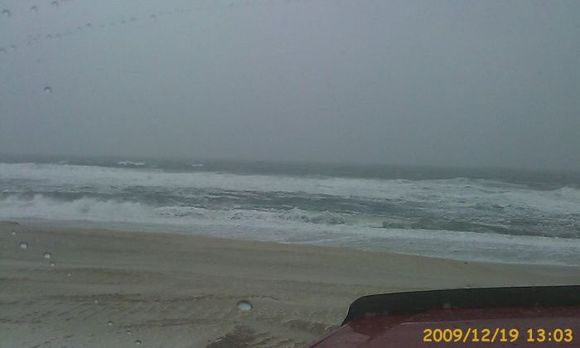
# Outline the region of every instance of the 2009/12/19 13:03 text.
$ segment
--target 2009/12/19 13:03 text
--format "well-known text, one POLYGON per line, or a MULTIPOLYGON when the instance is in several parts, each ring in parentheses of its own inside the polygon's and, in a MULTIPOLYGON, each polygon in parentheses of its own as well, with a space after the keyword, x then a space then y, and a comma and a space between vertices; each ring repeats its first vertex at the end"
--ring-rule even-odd
POLYGON ((427 328, 423 330, 423 342, 429 344, 436 343, 525 343, 570 343, 574 342, 574 330, 571 328, 529 328, 525 329, 513 328, 427 328))

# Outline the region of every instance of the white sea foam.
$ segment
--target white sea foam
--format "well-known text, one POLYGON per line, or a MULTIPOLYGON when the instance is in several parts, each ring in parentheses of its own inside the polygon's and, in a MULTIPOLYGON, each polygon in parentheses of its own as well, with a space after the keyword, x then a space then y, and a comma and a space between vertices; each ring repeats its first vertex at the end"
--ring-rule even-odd
POLYGON ((120 188, 134 186, 150 187, 215 189, 237 191, 305 193, 371 199, 412 202, 439 202, 442 209, 464 209, 483 204, 499 206, 505 209, 530 210, 537 214, 572 214, 580 211, 580 190, 568 187, 550 191, 532 190, 522 186, 487 180, 457 179, 412 181, 399 179, 391 180, 327 177, 300 177, 276 175, 245 175, 226 173, 204 172, 166 172, 155 169, 139 169, 90 166, 24 163, 0 163, 0 179, 34 180, 55 186, 64 185, 81 187, 92 186, 100 192, 106 192, 112 188, 120 188))
POLYGON ((108 221, 131 222, 148 222, 149 218, 154 218, 155 214, 152 208, 137 202, 131 202, 103 201, 85 197, 70 201, 55 200, 38 194, 30 198, 26 198, 14 195, 10 195, 0 200, 0 218, 39 218, 44 219, 67 220, 108 221))
POLYGON ((149 225, 162 230, 164 226, 172 226, 180 231, 187 230, 192 233, 234 238, 300 243, 346 246, 372 250, 385 250, 393 252, 474 260, 513 262, 530 262, 544 264, 567 264, 580 265, 580 240, 574 240, 529 236, 517 236, 438 230, 383 229, 345 224, 330 213, 324 212, 320 214, 294 209, 285 213, 249 210, 226 210, 220 211, 189 207, 160 207, 156 208, 139 203, 95 200, 91 198, 83 198, 72 201, 60 201, 37 195, 29 199, 10 196, 0 201, 0 218, 33 218, 68 221, 82 221, 106 223, 127 223, 139 226, 149 225))
POLYGON ((127 166, 131 167, 132 166, 137 167, 141 167, 146 165, 146 162, 142 162, 126 161, 120 161, 116 163, 121 166, 127 166))
POLYGON ((291 223, 305 227, 310 224, 335 225, 345 224, 344 216, 326 211, 318 213, 295 208, 285 212, 236 209, 228 209, 220 210, 191 207, 170 206, 154 207, 143 203, 112 200, 103 200, 86 197, 73 200, 61 200, 50 198, 40 194, 36 194, 32 197, 25 197, 17 195, 9 195, 0 200, 0 218, 19 218, 23 219, 30 218, 62 220, 81 220, 99 222, 105 222, 109 221, 144 224, 148 223, 165 224, 192 225, 200 223, 217 223, 233 225, 259 225, 268 227, 291 223))
POLYGON ((524 186, 489 180, 458 179, 412 181, 325 177, 303 177, 276 175, 248 175, 208 172, 166 172, 158 169, 85 166, 64 164, 0 163, 0 182, 4 191, 0 196, 0 219, 41 219, 126 224, 173 227, 188 231, 226 237, 336 245, 454 258, 568 264, 580 264, 580 240, 453 231, 448 231, 444 225, 430 229, 389 227, 405 223, 405 216, 384 217, 396 223, 383 225, 382 215, 364 215, 364 206, 373 202, 386 202, 395 207, 415 207, 417 216, 467 217, 468 221, 492 222, 496 226, 509 228, 509 218, 534 219, 546 215, 546 221, 568 221, 573 231, 580 209, 580 190, 569 186, 550 191, 534 190, 524 186), (362 214, 347 210, 327 211, 283 204, 274 208, 269 206, 268 199, 289 196, 290 205, 296 199, 312 203, 319 200, 340 198, 339 203, 350 204, 355 201, 363 205, 362 214), (139 196, 127 196, 131 187, 144 196, 177 195, 181 201, 172 204, 172 198, 159 202, 138 200, 139 196), (236 205, 203 205, 204 199, 224 199, 236 205), (187 199, 194 199, 195 204, 187 204, 187 199))

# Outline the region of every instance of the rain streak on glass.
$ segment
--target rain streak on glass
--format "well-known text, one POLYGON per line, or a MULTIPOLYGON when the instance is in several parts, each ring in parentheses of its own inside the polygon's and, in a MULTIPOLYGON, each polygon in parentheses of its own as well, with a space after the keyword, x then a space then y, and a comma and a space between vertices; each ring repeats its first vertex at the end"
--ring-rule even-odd
POLYGON ((28 249, 28 245, 29 246, 27 242, 20 242, 19 244, 19 248, 23 250, 24 250, 28 249))

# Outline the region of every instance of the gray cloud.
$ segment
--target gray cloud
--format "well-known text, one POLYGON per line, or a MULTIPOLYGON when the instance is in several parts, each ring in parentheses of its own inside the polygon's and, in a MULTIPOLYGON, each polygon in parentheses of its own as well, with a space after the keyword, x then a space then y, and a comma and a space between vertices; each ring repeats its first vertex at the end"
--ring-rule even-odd
POLYGON ((364 162, 437 165, 580 169, 580 2, 572 1, 369 1, 290 0, 204 1, 60 1, 58 7, 47 2, 4 1, 0 7, 10 9, 10 16, 0 17, 0 62, 0 152, 11 154, 57 154, 364 162), (44 86, 52 86, 53 93, 43 93, 44 86))

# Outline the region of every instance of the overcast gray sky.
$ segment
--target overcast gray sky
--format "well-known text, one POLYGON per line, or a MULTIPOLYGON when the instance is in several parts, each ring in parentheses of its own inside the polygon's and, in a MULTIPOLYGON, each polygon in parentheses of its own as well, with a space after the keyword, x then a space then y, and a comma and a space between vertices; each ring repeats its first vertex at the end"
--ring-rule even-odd
POLYGON ((282 0, 215 1, 155 0, 78 0, 40 1, 0 0, 0 127, 0 153, 209 158, 225 158, 357 162, 424 165, 485 166, 580 169, 580 1, 488 1, 282 0), (52 93, 42 91, 46 85, 52 87, 52 93))

